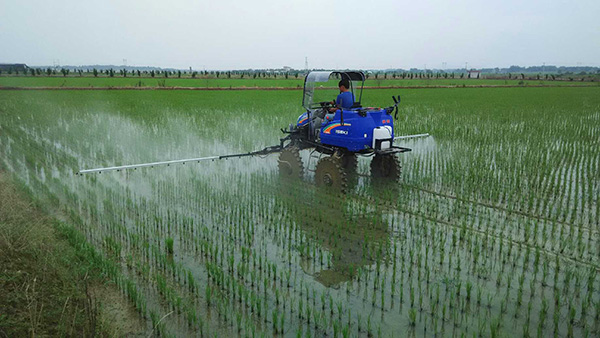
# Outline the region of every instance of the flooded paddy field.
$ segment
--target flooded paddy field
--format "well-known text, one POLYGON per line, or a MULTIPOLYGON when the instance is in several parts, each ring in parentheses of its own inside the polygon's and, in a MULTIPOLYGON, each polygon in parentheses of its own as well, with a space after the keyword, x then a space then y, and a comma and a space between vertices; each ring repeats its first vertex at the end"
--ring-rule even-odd
MULTIPOLYGON (((87 238, 113 265, 105 271, 147 320, 149 329, 166 336, 205 336, 224 335, 305 337, 322 336, 475 336, 596 336, 600 334, 600 201, 600 88, 485 88, 403 90, 399 119, 394 123, 397 136, 427 132, 433 137, 398 142, 414 151, 399 155, 404 169, 399 183, 378 184, 369 177, 369 158, 359 158, 358 173, 345 196, 315 188, 310 171, 300 183, 280 180, 275 155, 77 176, 78 169, 244 152, 278 144, 281 131, 301 114, 299 93, 292 91, 216 92, 122 91, 0 92, 0 164, 26 186, 37 199, 87 238)), ((365 106, 388 106, 397 90, 364 90, 365 106)), ((304 163, 310 168, 308 152, 302 154, 304 163)))

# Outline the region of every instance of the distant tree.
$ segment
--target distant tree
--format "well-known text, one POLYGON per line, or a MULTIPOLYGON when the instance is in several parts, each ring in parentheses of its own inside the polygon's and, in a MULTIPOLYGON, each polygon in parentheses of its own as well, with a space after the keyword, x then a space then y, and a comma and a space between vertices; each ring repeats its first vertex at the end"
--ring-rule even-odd
POLYGON ((480 77, 480 73, 477 73, 477 79, 481 78, 480 77))
POLYGON ((181 75, 182 73, 179 69, 177 73, 178 78, 181 78, 181 75))
POLYGON ((461 79, 464 78, 465 73, 461 73, 460 77, 461 79))
POLYGON ((257 74, 255 71, 253 74, 253 78, 254 80, 257 76, 257 74))
POLYGON ((60 72, 62 73, 65 78, 68 74, 69 72, 69 70, 68 69, 62 68, 61 68, 60 72))
POLYGON ((231 71, 228 71, 227 73, 227 77, 228 79, 231 78, 231 71))
POLYGON ((525 76, 522 72, 521 75, 521 79, 525 79, 525 76))
POLYGON ((80 68, 78 71, 80 78, 82 76, 83 72, 82 68, 81 70, 80 68))
POLYGON ((244 73, 242 71, 241 75, 241 79, 245 78, 244 77, 244 73))
POLYGON ((215 71, 217 72, 215 73, 217 78, 219 78, 220 72, 219 71, 215 71))
POLYGON ((141 72, 138 68, 137 72, 137 76, 140 77, 141 77, 141 72))
POLYGON ((194 70, 191 74, 191 77, 194 78, 197 76, 197 72, 195 71, 194 70))
POLYGON ((155 76, 155 72, 156 71, 152 70, 150 72, 151 77, 154 78, 155 76))
POLYGON ((285 79, 288 79, 288 72, 286 72, 285 75, 285 79))
POLYGON ((95 67, 92 72, 93 72, 94 77, 97 77, 98 75, 98 71, 95 67))
POLYGON ((49 77, 52 73, 52 72, 51 68, 47 68, 46 72, 49 77))
POLYGON ((41 75, 42 74, 42 70, 40 68, 36 68, 36 73, 37 75, 41 75))
POLYGON ((299 75, 299 74, 297 71, 295 74, 295 78, 297 79, 299 75))
POLYGON ((168 78, 169 74, 169 71, 164 71, 163 73, 165 78, 168 78))
POLYGON ((110 69, 109 70, 109 75, 110 77, 114 77, 115 72, 114 71, 112 68, 110 69))
POLYGON ((384 73, 384 79, 387 79, 387 73, 384 73))
POLYGON ((123 77, 127 77, 127 70, 125 69, 123 69, 122 72, 123 77))
POLYGON ((31 76, 35 76, 36 75, 35 70, 34 68, 30 68, 30 72, 31 76))

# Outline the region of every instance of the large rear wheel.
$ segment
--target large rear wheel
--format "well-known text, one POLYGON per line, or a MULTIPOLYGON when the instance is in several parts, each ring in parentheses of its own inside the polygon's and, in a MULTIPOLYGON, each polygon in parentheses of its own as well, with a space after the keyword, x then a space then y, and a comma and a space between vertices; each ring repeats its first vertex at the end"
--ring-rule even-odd
POLYGON ((400 177, 401 171, 401 165, 398 158, 393 154, 388 155, 375 155, 371 162, 371 175, 373 179, 380 180, 388 180, 398 182, 400 177))
POLYGON ((331 192, 337 193, 338 192, 344 193, 347 187, 346 176, 339 159, 335 157, 329 156, 319 160, 316 167, 315 178, 315 182, 318 187, 324 188, 331 192))
POLYGON ((344 152, 340 158, 340 162, 343 169, 346 175, 347 181, 347 187, 352 188, 357 184, 358 180, 358 175, 357 171, 358 167, 358 158, 356 154, 351 152, 344 152))
POLYGON ((347 174, 347 175, 356 174, 358 163, 358 159, 356 154, 354 153, 348 152, 344 152, 340 158, 341 165, 344 170, 347 174))
POLYGON ((290 146, 282 150, 279 156, 278 164, 280 176, 287 179, 302 179, 304 174, 304 168, 303 163, 301 159, 298 147, 294 146, 290 146))

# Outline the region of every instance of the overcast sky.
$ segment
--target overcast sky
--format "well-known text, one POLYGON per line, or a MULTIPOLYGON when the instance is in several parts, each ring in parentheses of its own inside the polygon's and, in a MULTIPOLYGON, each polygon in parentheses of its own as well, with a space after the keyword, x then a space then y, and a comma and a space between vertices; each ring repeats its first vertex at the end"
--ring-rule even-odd
POLYGON ((546 1, 505 0, 501 1, 409 1, 387 0, 380 1, 272 0, 169 0, 102 1, 70 0, 0 0, 0 62, 23 62, 29 65, 51 65, 56 61, 61 65, 122 64, 125 58, 130 65, 207 69, 278 68, 284 66, 303 68, 307 56, 310 68, 424 68, 462 68, 467 61, 470 68, 540 65, 544 63, 565 66, 587 65, 600 66, 600 0, 546 1))

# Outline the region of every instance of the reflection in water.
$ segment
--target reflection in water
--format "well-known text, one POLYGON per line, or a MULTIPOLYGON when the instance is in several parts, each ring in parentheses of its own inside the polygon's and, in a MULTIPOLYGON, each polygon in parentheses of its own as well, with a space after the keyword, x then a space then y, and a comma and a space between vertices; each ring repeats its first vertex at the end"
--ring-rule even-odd
POLYGON ((290 218, 297 220, 297 224, 310 242, 315 243, 330 254, 328 260, 308 254, 302 253, 303 248, 299 248, 302 258, 302 267, 305 272, 314 276, 317 281, 327 287, 335 287, 344 282, 352 280, 357 274, 359 269, 376 264, 377 260, 381 261, 386 259, 385 254, 386 250, 376 250, 386 244, 389 239, 388 228, 385 216, 375 204, 361 210, 356 207, 354 197, 349 195, 345 196, 334 195, 303 182, 282 182, 283 189, 279 189, 278 198, 290 214, 290 218))

